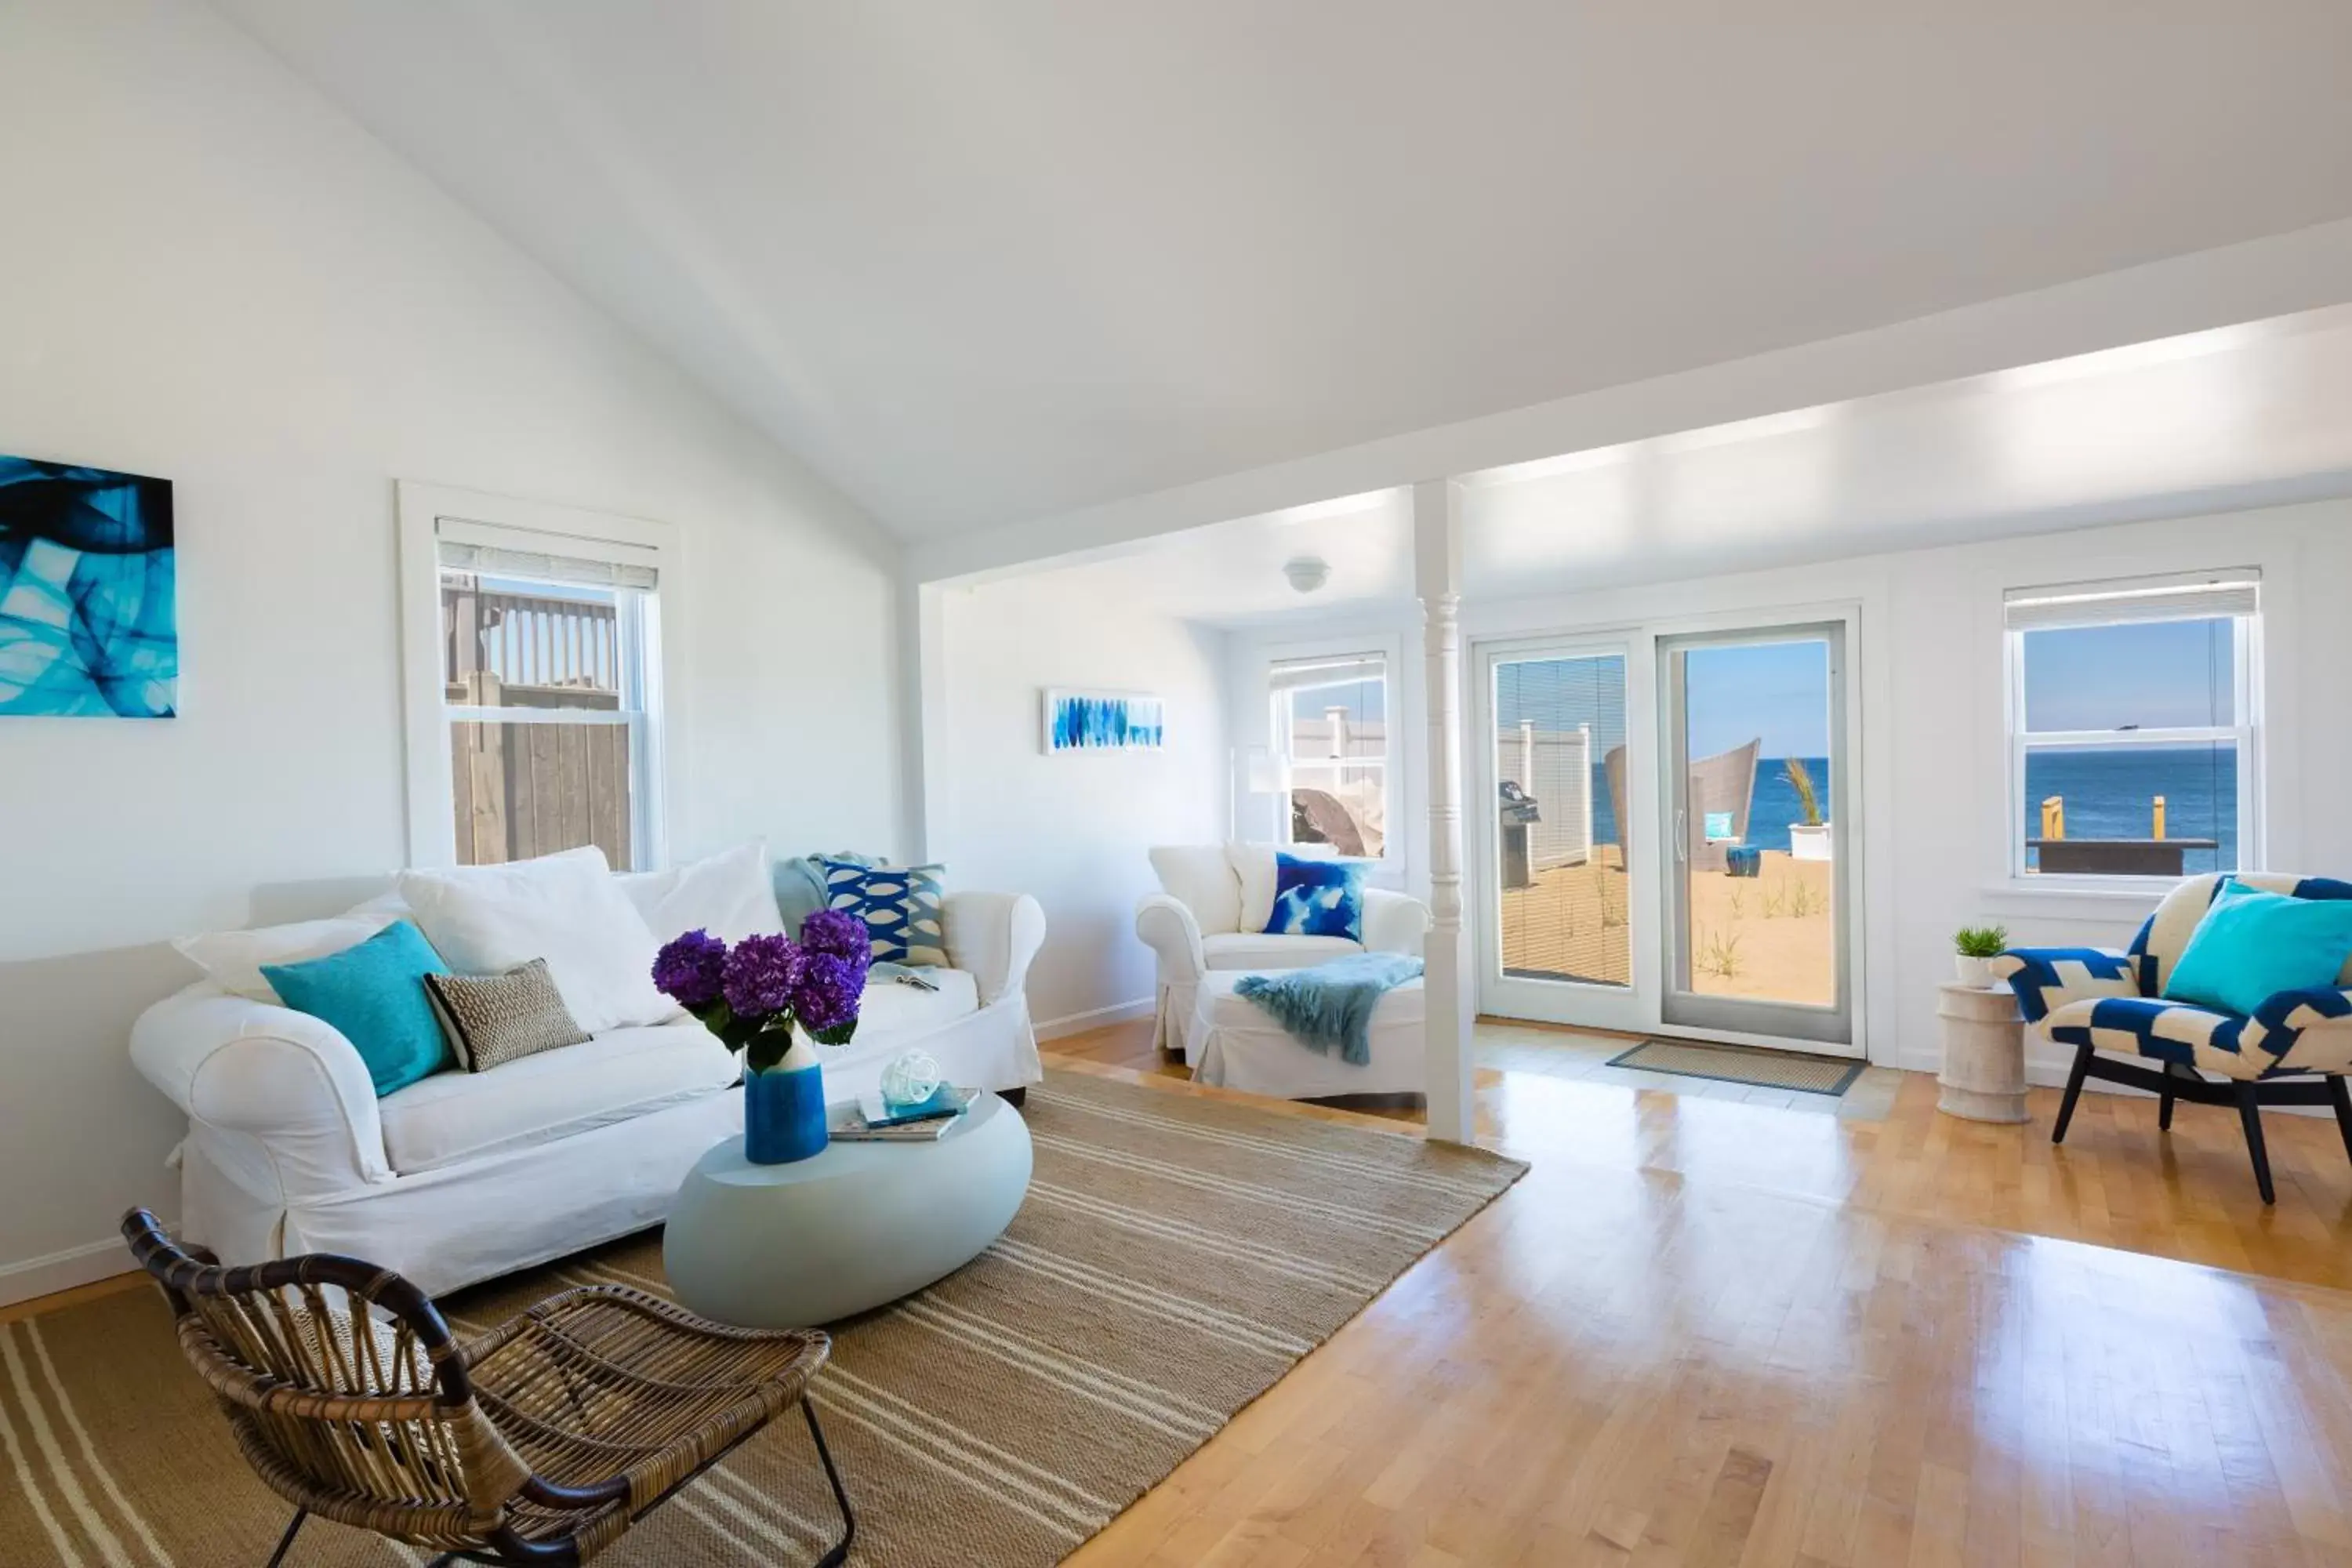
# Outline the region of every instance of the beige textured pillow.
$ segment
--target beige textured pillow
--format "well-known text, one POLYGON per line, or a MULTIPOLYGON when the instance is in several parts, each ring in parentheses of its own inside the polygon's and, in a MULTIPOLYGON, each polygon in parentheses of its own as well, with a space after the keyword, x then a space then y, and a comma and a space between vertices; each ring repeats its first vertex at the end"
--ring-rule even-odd
POLYGON ((423 978, 436 1014, 454 1054, 466 1070, 478 1073, 528 1056, 590 1040, 570 1014, 543 959, 535 959, 496 975, 428 974, 423 978))

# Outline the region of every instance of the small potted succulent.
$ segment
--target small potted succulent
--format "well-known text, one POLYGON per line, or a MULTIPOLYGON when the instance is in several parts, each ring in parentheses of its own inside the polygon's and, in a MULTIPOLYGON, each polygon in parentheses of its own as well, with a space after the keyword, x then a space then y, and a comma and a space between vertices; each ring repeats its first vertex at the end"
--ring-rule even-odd
POLYGON ((822 910, 806 918, 797 941, 781 934, 751 935, 732 946, 701 930, 686 932, 661 948, 651 973, 656 987, 682 1005, 744 1061, 746 1158, 754 1163, 782 1163, 812 1157, 828 1144, 820 1061, 811 1044, 844 1045, 855 1035, 871 949, 863 921, 845 912, 822 910))
POLYGON ((1990 968, 1991 961, 2007 948, 2008 936, 2004 926, 1995 925, 1961 927, 1955 934, 1956 963, 1958 980, 1964 984, 1979 988, 1988 988, 1996 984, 1990 968))

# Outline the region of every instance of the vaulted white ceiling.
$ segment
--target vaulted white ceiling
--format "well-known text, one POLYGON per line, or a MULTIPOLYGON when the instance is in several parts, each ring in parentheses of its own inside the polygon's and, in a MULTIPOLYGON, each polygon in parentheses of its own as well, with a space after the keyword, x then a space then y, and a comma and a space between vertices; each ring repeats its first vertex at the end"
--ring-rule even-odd
POLYGON ((2341 0, 1986 0, 1968 5, 1561 4, 1559 0, 215 0, 218 5, 513 240, 653 341, 904 537, 940 539, 2352 215, 2352 13, 2341 0))

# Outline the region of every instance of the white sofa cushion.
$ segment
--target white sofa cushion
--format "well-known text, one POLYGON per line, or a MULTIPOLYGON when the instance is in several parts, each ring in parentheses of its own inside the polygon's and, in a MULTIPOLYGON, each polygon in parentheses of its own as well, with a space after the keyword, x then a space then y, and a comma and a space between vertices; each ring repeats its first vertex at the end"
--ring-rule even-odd
POLYGON ((452 969, 463 973, 498 973, 535 958, 543 958, 576 1023, 590 1034, 666 1022, 680 1010, 653 986, 650 971, 658 944, 643 915, 613 878, 601 849, 591 847, 505 865, 401 872, 396 889, 425 934, 452 969))
POLYGON ((1149 858, 1163 890, 1188 907, 1202 933, 1232 932, 1240 929, 1242 907, 1240 885, 1224 846, 1158 846, 1149 850, 1149 858))
POLYGON ((478 1073, 437 1073, 382 1099, 378 1106, 386 1158, 395 1173, 412 1174, 506 1151, 548 1142, 729 1089, 740 1079, 740 1061, 698 1023, 688 1021, 662 1026, 613 1030, 582 1044, 531 1056, 478 1073))
MULTIPOLYGON (((920 971, 922 977, 934 983, 939 990, 931 992, 883 976, 871 977, 861 996, 859 1026, 842 1059, 875 1052, 894 1053, 919 1043, 920 1038, 979 1010, 976 976, 966 971, 928 966, 920 971)), ((836 1059, 828 1051, 826 1060, 836 1059)))
POLYGON ((282 1005, 280 998, 261 973, 262 964, 285 965, 341 952, 373 937, 400 917, 400 910, 385 910, 252 930, 212 933, 176 940, 173 945, 227 994, 256 1001, 282 1005))
POLYGON ((754 840, 667 871, 617 875, 614 879, 646 921, 658 943, 698 928, 731 944, 751 935, 782 931, 765 841, 754 840))
POLYGON ((1231 929, 1252 934, 1263 932, 1271 918, 1276 891, 1277 872, 1276 853, 1287 853, 1299 859, 1330 860, 1339 858, 1335 847, 1326 844, 1283 845, 1231 843, 1224 847, 1228 862, 1238 883, 1237 921, 1231 929))
POLYGON ((1202 945, 1206 967, 1211 970, 1274 970, 1303 967, 1365 951, 1361 944, 1343 937, 1239 932, 1203 936, 1202 945))

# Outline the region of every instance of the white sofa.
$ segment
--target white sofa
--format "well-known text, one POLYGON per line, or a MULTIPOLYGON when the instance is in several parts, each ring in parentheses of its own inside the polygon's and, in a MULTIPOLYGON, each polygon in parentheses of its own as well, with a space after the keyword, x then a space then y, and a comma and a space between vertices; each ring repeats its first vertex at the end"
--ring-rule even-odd
MULTIPOLYGON (((1425 904, 1405 894, 1381 889, 1365 889, 1362 940, 1265 932, 1275 897, 1276 847, 1263 844, 1153 847, 1148 855, 1163 890, 1142 897, 1136 910, 1136 932, 1156 955, 1158 973, 1155 1044, 1164 1051, 1185 1054, 1202 979, 1212 971, 1274 971, 1304 967, 1349 953, 1370 951, 1420 954, 1430 921, 1425 904)), ((1282 852, 1310 858, 1334 858, 1328 846, 1285 846, 1282 852)))
MULTIPOLYGON (((317 1251, 354 1255, 395 1269, 435 1294, 555 1258, 661 1222, 689 1167, 711 1146, 742 1130, 740 1061, 692 1018, 604 1031, 583 1044, 534 1055, 478 1073, 445 1070, 379 1099, 356 1049, 320 1018, 236 994, 205 979, 150 1007, 134 1026, 131 1049, 139 1070, 187 1113, 190 1131, 176 1153, 182 1184, 181 1234, 236 1264, 317 1251)), ((955 1083, 1015 1092, 1043 1077, 1023 984, 1045 928, 1040 906, 1029 896, 962 891, 944 900, 945 944, 953 967, 924 971, 940 987, 932 993, 879 977, 867 985, 858 1033, 847 1047, 823 1047, 827 1099, 840 1101, 875 1089, 884 1065, 910 1047, 930 1052, 955 1083)), ((667 889, 661 874, 615 879, 645 914, 667 889)), ((383 912, 398 907, 383 899, 362 908, 383 912)))

